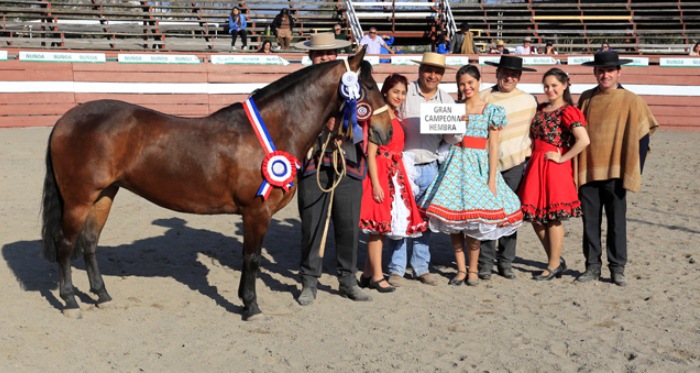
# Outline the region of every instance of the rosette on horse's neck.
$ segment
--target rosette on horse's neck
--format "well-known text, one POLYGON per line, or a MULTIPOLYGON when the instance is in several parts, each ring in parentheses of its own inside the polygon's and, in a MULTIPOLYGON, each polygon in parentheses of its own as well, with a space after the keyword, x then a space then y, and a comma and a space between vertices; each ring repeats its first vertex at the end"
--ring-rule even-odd
POLYGON ((359 83, 358 73, 349 71, 343 74, 339 88, 339 93, 341 97, 345 99, 343 110, 342 125, 339 130, 340 134, 345 134, 348 138, 352 137, 354 143, 360 143, 363 139, 363 129, 358 125, 357 110, 357 102, 361 97, 361 91, 362 89, 359 83))

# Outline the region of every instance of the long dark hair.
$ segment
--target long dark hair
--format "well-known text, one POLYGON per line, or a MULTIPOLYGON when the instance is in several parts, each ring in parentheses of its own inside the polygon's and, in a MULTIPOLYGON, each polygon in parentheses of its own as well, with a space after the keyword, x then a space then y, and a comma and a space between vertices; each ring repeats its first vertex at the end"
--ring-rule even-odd
MULTIPOLYGON (((475 66, 470 64, 462 66, 457 72, 456 75, 456 81, 459 87, 459 82, 461 77, 466 74, 471 76, 477 80, 481 80, 480 70, 475 66)), ((463 102, 465 97, 462 97, 462 93, 458 88, 458 102, 463 102)))
POLYGON ((382 96, 386 95, 389 91, 391 89, 398 84, 403 84, 408 89, 408 81, 406 77, 402 75, 398 74, 390 74, 385 80, 381 89, 382 96))
POLYGON ((563 84, 567 84, 567 87, 564 92, 563 96, 565 101, 570 105, 574 105, 571 95, 570 90, 571 85, 569 77, 567 73, 562 70, 558 68, 552 68, 546 72, 542 79, 542 83, 549 76, 554 76, 559 82, 563 84))

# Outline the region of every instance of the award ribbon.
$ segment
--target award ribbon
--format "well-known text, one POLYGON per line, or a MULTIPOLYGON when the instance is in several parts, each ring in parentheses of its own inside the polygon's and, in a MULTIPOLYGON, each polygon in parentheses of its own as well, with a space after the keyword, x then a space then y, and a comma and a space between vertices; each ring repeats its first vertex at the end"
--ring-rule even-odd
POLYGON ((262 196, 264 201, 268 198, 273 187, 281 187, 286 192, 293 183, 297 170, 301 166, 295 157, 286 152, 276 150, 272 140, 253 100, 251 96, 243 104, 244 110, 262 147, 266 151, 266 156, 261 165, 262 174, 264 179, 257 193, 258 196, 262 196))

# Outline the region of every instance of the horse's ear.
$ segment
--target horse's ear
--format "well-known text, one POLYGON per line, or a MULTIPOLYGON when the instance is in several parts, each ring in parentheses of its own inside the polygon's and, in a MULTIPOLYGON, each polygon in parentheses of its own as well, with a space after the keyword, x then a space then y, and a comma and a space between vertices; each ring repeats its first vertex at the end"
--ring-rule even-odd
POLYGON ((359 69, 359 66, 364 57, 366 50, 367 46, 366 45, 362 45, 357 53, 349 58, 348 61, 351 68, 351 70, 356 71, 359 69))

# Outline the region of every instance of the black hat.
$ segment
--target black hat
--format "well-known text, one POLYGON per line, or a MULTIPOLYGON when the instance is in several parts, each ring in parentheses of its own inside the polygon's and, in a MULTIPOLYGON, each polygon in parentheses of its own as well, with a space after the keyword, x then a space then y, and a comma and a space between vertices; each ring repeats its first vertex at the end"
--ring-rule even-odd
POLYGON ((500 59, 499 63, 488 61, 484 61, 484 63, 501 68, 513 70, 526 71, 537 71, 536 69, 524 67, 522 66, 522 62, 523 62, 522 58, 516 56, 502 55, 500 59))
POLYGON ((618 66, 630 63, 634 61, 630 59, 620 59, 618 53, 614 51, 602 51, 595 53, 593 61, 585 62, 581 64, 584 66, 592 66, 596 67, 601 66, 601 67, 610 66, 618 66))

